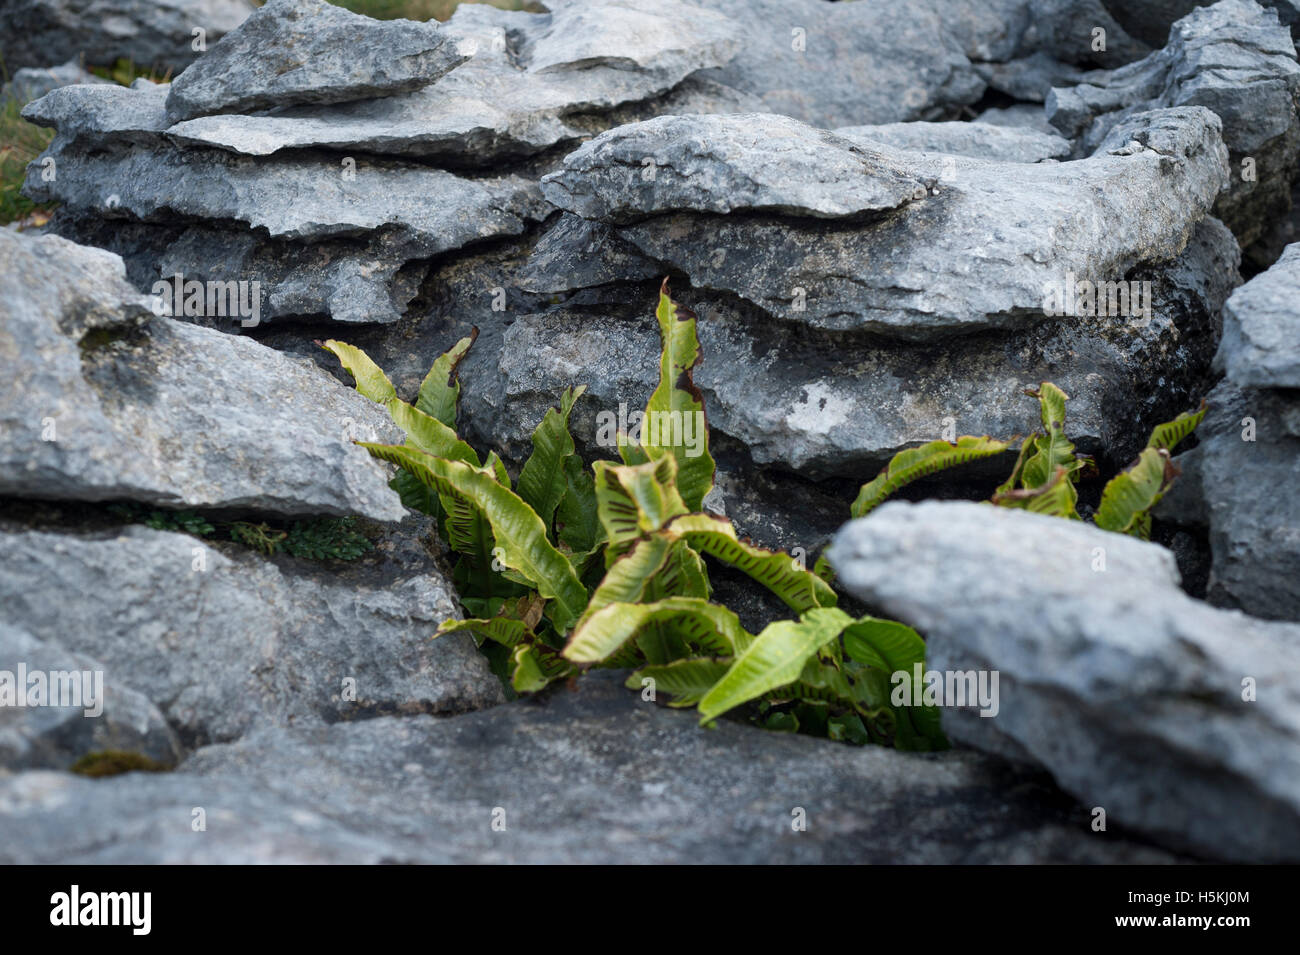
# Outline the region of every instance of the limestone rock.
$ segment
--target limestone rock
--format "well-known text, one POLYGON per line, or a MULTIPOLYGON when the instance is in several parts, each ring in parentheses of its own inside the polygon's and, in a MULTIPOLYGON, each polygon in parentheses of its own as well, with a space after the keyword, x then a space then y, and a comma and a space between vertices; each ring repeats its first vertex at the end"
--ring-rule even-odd
POLYGON ((303 104, 319 104, 368 99, 425 87, 469 58, 436 22, 418 23, 403 19, 380 21, 356 14, 322 0, 269 0, 172 81, 167 101, 168 114, 177 121, 207 114, 241 112, 303 104))
POLYGON ((1296 861, 1300 850, 1300 626, 1259 621, 1195 601, 1180 590, 1173 556, 1163 548, 1077 522, 979 503, 937 502, 918 505, 892 502, 841 530, 829 553, 840 583, 852 594, 919 629, 927 638, 927 666, 943 672, 997 671, 1000 689, 996 715, 977 716, 978 705, 945 710, 944 727, 950 736, 1005 753, 1009 742, 1050 771, 1060 785, 1087 806, 1102 806, 1111 820, 1183 850, 1230 861, 1296 861), (1016 581, 1014 600, 1007 597, 1007 580, 1016 581), (1248 697, 1242 687, 1249 678, 1257 691, 1248 697))

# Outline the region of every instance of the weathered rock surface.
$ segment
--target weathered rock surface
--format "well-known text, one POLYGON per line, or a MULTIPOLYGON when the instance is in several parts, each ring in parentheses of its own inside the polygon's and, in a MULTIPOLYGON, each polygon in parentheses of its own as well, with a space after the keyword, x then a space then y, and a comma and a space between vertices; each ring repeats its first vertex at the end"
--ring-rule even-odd
POLYGON ((548 5, 549 14, 510 13, 482 5, 461 6, 441 31, 459 49, 473 53, 472 58, 432 85, 410 93, 324 107, 302 106, 260 116, 209 116, 178 124, 169 133, 180 142, 210 145, 250 155, 266 155, 288 148, 314 147, 420 157, 476 165, 496 159, 527 156, 564 141, 576 140, 586 133, 575 117, 665 94, 696 71, 728 62, 737 46, 734 24, 724 17, 689 4, 643 0, 566 0, 548 5))
POLYGON ((1223 123, 1223 137, 1229 151, 1232 171, 1227 191, 1216 204, 1216 215, 1232 228, 1244 247, 1258 239, 1270 223, 1286 215, 1300 147, 1300 119, 1297 115, 1297 101, 1300 96, 1300 69, 1290 31, 1279 23, 1275 11, 1262 9, 1254 0, 1222 0, 1212 6, 1198 8, 1172 26, 1167 46, 1141 61, 1110 72, 1089 73, 1084 84, 1052 91, 1046 104, 1050 120, 1063 134, 1078 139, 1080 149, 1087 154, 1107 138, 1114 124, 1133 114, 1156 107, 1200 105, 1216 111, 1223 123))
POLYGON ((38 772, 0 778, 0 859, 5 862, 324 861, 373 862, 842 862, 1168 862, 1174 857, 1111 834, 1091 833, 1088 814, 1030 777, 975 754, 909 755, 872 747, 859 748, 724 723, 714 732, 701 731, 691 714, 663 709, 622 688, 620 674, 596 673, 585 677, 576 691, 447 720, 385 718, 328 728, 262 731, 237 744, 205 748, 167 777, 121 776, 92 787, 84 781, 38 772), (206 809, 207 832, 192 833, 188 824, 192 806, 206 809), (793 832, 794 810, 806 813, 807 831, 793 832), (504 812, 505 831, 493 831, 493 817, 504 812))
POLYGON ((45 67, 81 57, 93 65, 111 66, 119 59, 128 59, 141 68, 159 67, 180 70, 200 55, 193 30, 202 29, 204 44, 208 46, 236 27, 256 8, 247 0, 0 0, 0 57, 9 71, 25 67, 45 67))
POLYGON ((976 72, 990 89, 1028 103, 1043 103, 1053 88, 1073 85, 1083 81, 1087 74, 1080 68, 1069 63, 1064 63, 1047 53, 1039 51, 1028 56, 1002 63, 976 63, 976 72))
POLYGON ((840 582, 849 592, 920 629, 927 637, 927 664, 940 671, 998 671, 1000 703, 995 717, 976 716, 977 706, 944 712, 948 735, 997 752, 1015 749, 1048 769, 1060 785, 1087 806, 1104 808, 1108 818, 1178 848, 1229 861, 1296 861, 1300 849, 1300 626, 1259 621, 1195 601, 1180 590, 1173 555, 1157 546, 1074 522, 976 503, 937 502, 920 505, 891 503, 840 531, 829 553, 840 582), (1008 597, 1007 581, 1019 589, 1008 597))
POLYGON ((1199 446, 1174 458, 1191 485, 1187 494, 1175 496, 1159 513, 1170 521, 1208 527, 1212 563, 1206 598, 1213 603, 1241 609, 1257 617, 1300 621, 1300 508, 1286 489, 1296 487, 1300 474, 1300 401, 1293 390, 1243 388, 1226 379, 1208 395, 1209 411, 1198 430, 1199 446))
MULTIPOLYGON (((1166 41, 1172 24, 1199 6, 1209 5, 1215 0, 1101 0, 1107 9, 1129 34, 1154 47, 1162 46, 1166 41)), ((1295 24, 1300 21, 1300 4, 1293 0, 1256 0, 1260 5, 1275 10, 1282 24, 1295 30, 1295 24)))
POLYGON ((762 212, 830 219, 854 217, 899 208, 926 186, 908 174, 904 166, 873 148, 771 113, 706 116, 667 116, 618 127, 598 136, 565 157, 562 169, 542 179, 543 194, 555 205, 589 219, 612 221, 686 210, 722 214, 733 212, 762 212))
POLYGON ((428 556, 411 545, 384 550, 338 567, 285 557, 271 561, 243 548, 136 525, 85 534, 5 526, 0 534, 0 597, 10 624, 102 662, 110 674, 154 701, 188 744, 236 739, 256 725, 309 725, 395 713, 457 713, 501 702, 502 688, 466 634, 430 639, 442 621, 456 616, 454 593, 428 556))
MULTIPOLYGON (((657 175, 651 188, 626 189, 627 171, 614 155, 603 159, 609 175, 595 176, 583 150, 566 158, 563 172, 548 180, 550 201, 582 215, 597 208, 585 193, 578 201, 553 186, 582 168, 584 187, 595 194, 610 221, 650 215, 662 209, 703 207, 701 211, 660 215, 622 228, 618 234, 650 259, 685 273, 695 287, 737 295, 779 318, 828 330, 872 331, 919 341, 958 331, 1022 327, 1046 320, 1043 303, 1050 284, 1064 285, 1069 274, 1095 282, 1117 282, 1138 264, 1176 257, 1218 193, 1227 175, 1217 116, 1201 107, 1142 113, 1117 127, 1103 149, 1089 159, 1059 164, 1003 164, 896 151, 894 161, 931 186, 931 192, 868 224, 812 221, 762 214, 722 217, 698 197, 703 182, 734 182, 745 174, 736 156, 705 163, 695 180, 657 175)), ((732 116, 667 120, 693 129, 704 140, 732 116)), ((644 134, 647 148, 669 148, 658 125, 644 134)), ((810 164, 838 147, 807 142, 810 164)), ((635 125, 605 135, 619 139, 643 135, 635 125)), ((807 185, 838 192, 832 183, 807 185)), ((806 195, 800 204, 806 210, 815 203, 806 195)))
POLYGON ((821 0, 698 0, 699 5, 721 12, 735 23, 735 35, 741 43, 732 62, 710 74, 724 83, 761 97, 771 110, 823 128, 944 117, 956 108, 977 101, 984 89, 957 37, 947 26, 943 12, 929 4, 905 0, 875 0, 869 3, 826 3, 821 0))
POLYGON ((55 236, 35 237, 3 231, 0 235, 0 369, 11 386, 0 401, 0 494, 87 500, 132 499, 170 506, 226 508, 296 515, 357 514, 381 520, 399 520, 407 513, 388 486, 386 469, 351 442, 359 435, 401 436, 378 407, 311 367, 257 343, 156 315, 126 282, 123 261, 109 252, 77 246, 55 236))
POLYGON ((1275 265, 1234 292, 1224 308, 1224 331, 1215 366, 1235 383, 1245 388, 1300 388, 1300 243, 1287 248, 1275 265))
POLYGON ((55 89, 78 84, 106 84, 110 82, 84 69, 77 60, 73 60, 60 66, 44 68, 25 68, 14 71, 9 81, 5 83, 0 94, 0 102, 10 98, 24 104, 40 98, 55 89))
POLYGON ((275 237, 304 241, 367 235, 382 230, 410 257, 435 255, 484 238, 520 233, 528 221, 543 218, 547 211, 534 183, 516 176, 472 180, 443 170, 380 160, 359 159, 350 167, 335 159, 297 157, 258 161, 217 151, 161 147, 150 150, 134 148, 117 153, 54 149, 47 153, 57 163, 58 177, 46 182, 38 165, 30 171, 24 193, 38 202, 64 202, 78 209, 97 210, 109 217, 130 215, 138 219, 174 222, 176 218, 238 223, 275 237))
POLYGON ((847 127, 835 130, 836 134, 867 147, 874 143, 905 150, 932 152, 1007 162, 1036 162, 1067 159, 1071 152, 1071 144, 1060 136, 1023 127, 994 125, 981 122, 909 122, 869 126, 847 127))
POLYGON ((404 19, 378 21, 321 0, 269 0, 172 82, 167 102, 168 115, 177 121, 207 114, 240 112, 303 104, 324 104, 380 97, 425 87, 465 61, 469 55, 435 22, 419 23, 404 19))
MULTIPOLYGON (((1150 426, 1197 404, 1213 353, 1218 312, 1236 280, 1236 244, 1223 225, 1208 219, 1173 266, 1138 276, 1152 283, 1152 321, 1117 318, 1047 324, 1008 335, 982 334, 936 344, 902 344, 840 333, 813 332, 707 293, 674 288, 674 297, 697 310, 703 358, 694 375, 705 396, 710 428, 745 445, 755 463, 808 474, 864 480, 902 447, 940 437, 949 419, 959 434, 1025 435, 1039 426, 1037 405, 1021 391, 1051 379, 1071 396, 1068 422, 1072 439, 1089 452, 1112 456, 1121 466, 1139 449, 1150 426), (1147 387, 1154 378, 1166 379, 1170 390, 1153 397, 1147 387)), ((596 453, 597 414, 642 407, 657 381, 658 335, 652 322, 654 283, 574 297, 569 304, 531 313, 512 309, 511 322, 499 337, 481 337, 464 364, 462 410, 468 429, 510 456, 527 456, 532 429, 563 388, 581 382, 589 387, 572 418, 576 440, 596 453)), ((548 275, 603 279, 594 250, 576 242, 549 260, 548 275)), ((418 384, 419 362, 409 361, 405 344, 380 351, 418 384)), ((485 302, 468 320, 482 327, 493 320, 485 302)), ((556 230, 578 228, 563 219, 556 230)))
POLYGON ((179 762, 182 754, 179 738, 148 699, 118 679, 118 672, 107 670, 101 662, 63 649, 56 640, 41 641, 5 622, 0 626, 0 679, 14 682, 7 688, 18 695, 0 706, 0 769, 67 768, 86 753, 116 750, 138 753, 166 766, 179 762), (41 685, 40 697, 28 695, 41 685), (32 680, 33 674, 39 674, 41 682, 32 680))
MULTIPOLYGON (((149 292, 160 279, 170 284, 178 272, 188 280, 223 282, 233 279, 262 283, 261 325, 286 320, 322 319, 346 323, 384 324, 398 321, 416 293, 429 264, 419 259, 409 263, 389 238, 326 240, 305 245, 286 240, 263 239, 253 233, 205 226, 163 226, 56 210, 47 230, 76 242, 112 251, 124 258, 129 282, 149 292)), ((189 322, 232 332, 239 332, 239 319, 205 314, 183 316, 189 322)))
POLYGON ((1207 600, 1265 618, 1300 620, 1300 506, 1288 491, 1300 480, 1300 366, 1300 311, 1296 303, 1296 283, 1300 275, 1300 246, 1291 246, 1274 266, 1234 292, 1224 309, 1224 332, 1214 365, 1227 376, 1210 394, 1208 414, 1197 431, 1198 445, 1174 459, 1184 473, 1185 486, 1161 504, 1160 516, 1178 523, 1208 528, 1212 562, 1207 589, 1207 600))

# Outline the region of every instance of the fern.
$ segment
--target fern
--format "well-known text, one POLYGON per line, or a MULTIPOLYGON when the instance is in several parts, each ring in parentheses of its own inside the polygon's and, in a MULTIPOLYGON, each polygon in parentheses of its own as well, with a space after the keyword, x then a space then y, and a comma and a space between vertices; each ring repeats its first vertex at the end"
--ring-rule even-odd
POLYGON ((1009 443, 985 437, 961 436, 954 444, 940 439, 896 454, 876 478, 862 487, 850 510, 851 516, 855 518, 864 516, 902 487, 924 477, 952 467, 1001 453, 1007 449, 1009 443))
MULTIPOLYGON (((457 368, 474 341, 470 336, 434 362, 414 405, 401 400, 388 377, 360 350, 336 340, 323 343, 352 375, 359 392, 383 406, 407 437, 404 445, 362 443, 373 455, 399 466, 393 485, 408 506, 434 516, 440 533, 457 559, 452 573, 468 618, 444 622, 437 634, 469 632, 514 693, 531 693, 592 666, 633 667, 632 688, 648 681, 677 707, 698 706, 703 722, 740 706, 775 727, 923 749, 942 740, 921 730, 896 734, 893 727, 913 725, 907 714, 893 714, 888 704, 888 667, 917 649, 860 660, 842 652, 839 639, 846 632, 857 646, 890 622, 851 618, 839 609, 824 559, 810 572, 790 556, 740 540, 731 522, 700 510, 715 477, 705 428, 693 448, 662 427, 645 427, 639 440, 619 435, 619 462, 597 461, 587 470, 570 433, 571 414, 585 388, 567 389, 534 431, 531 452, 513 486, 504 464, 494 452, 482 457, 456 433, 457 368), (771 623, 755 638, 731 610, 712 602, 707 560, 736 567, 784 601, 799 618, 771 623), (774 703, 805 707, 799 713, 769 710, 774 703)), ((694 314, 670 299, 665 281, 655 314, 662 340, 660 379, 643 412, 645 422, 704 421, 704 402, 690 375, 701 358, 694 314)), ((884 477, 892 488, 939 469, 1005 450, 1006 443, 966 437, 916 450, 884 477)))

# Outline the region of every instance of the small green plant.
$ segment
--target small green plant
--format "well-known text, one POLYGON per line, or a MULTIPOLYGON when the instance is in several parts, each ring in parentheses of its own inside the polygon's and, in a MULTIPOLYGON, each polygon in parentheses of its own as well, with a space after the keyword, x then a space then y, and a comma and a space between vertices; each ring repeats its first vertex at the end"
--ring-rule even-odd
MULTIPOLYGON (((934 707, 893 705, 890 678, 900 671, 916 682, 923 678, 924 641, 902 623, 867 616, 855 619, 837 607, 837 596, 829 584, 790 555, 766 550, 738 537, 730 521, 702 508, 716 472, 707 441, 689 448, 672 429, 643 428, 639 438, 618 434, 619 461, 597 460, 588 472, 569 431, 569 417, 584 388, 568 389, 534 432, 532 452, 514 483, 495 452, 482 457, 456 434, 457 366, 474 340, 465 338, 435 362, 413 405, 401 400, 390 380, 361 350, 336 340, 322 343, 351 374, 360 393, 384 406, 408 438, 403 445, 363 444, 372 454, 401 468, 393 484, 408 506, 432 515, 456 559, 454 577, 469 619, 446 622, 438 633, 470 631, 515 692, 533 692, 594 665, 634 669, 627 684, 654 698, 661 692, 677 707, 697 707, 703 724, 744 704, 770 728, 808 732, 854 742, 891 742, 900 748, 924 750, 947 746, 934 707), (712 602, 706 558, 732 566, 768 588, 793 614, 752 635, 730 609, 712 602)), ((645 408, 643 421, 704 420, 704 401, 691 376, 701 356, 694 314, 672 301, 664 280, 656 313, 662 343, 660 379, 645 408)))
MULTIPOLYGON (((1044 433, 1033 433, 1022 442, 1011 474, 993 493, 991 504, 1078 520, 1077 480, 1096 467, 1090 457, 1078 454, 1064 432, 1068 394, 1049 381, 1037 388, 1025 392, 1039 401, 1044 433)), ((1193 432, 1207 413, 1204 401, 1196 412, 1184 412, 1172 421, 1156 425, 1138 459, 1106 484, 1093 519, 1099 528, 1146 539, 1150 537, 1152 511, 1179 473, 1169 457, 1173 448, 1193 432)), ((874 480, 863 486, 851 510, 853 517, 863 517, 899 488, 922 476, 1007 450, 1013 442, 963 436, 955 444, 937 441, 898 453, 874 480)))
POLYGON ((92 778, 100 778, 119 775, 130 772, 168 772, 170 767, 142 754, 130 751, 116 750, 105 750, 85 754, 75 761, 69 769, 72 773, 92 778))
POLYGON ((209 537, 220 528, 227 532, 231 540, 269 556, 284 552, 296 557, 314 560, 355 560, 374 548, 373 543, 357 529, 355 517, 325 518, 297 521, 284 525, 265 522, 235 521, 211 521, 192 510, 174 511, 144 508, 140 505, 126 503, 112 505, 110 511, 129 522, 141 523, 156 530, 179 532, 202 538, 209 537))
MULTIPOLYGON (((336 5, 376 19, 392 19, 401 18, 419 21, 434 20, 448 20, 462 0, 330 0, 336 5)), ((505 10, 539 12, 545 9, 539 3, 526 0, 485 0, 491 5, 505 10)))
POLYGON ((90 66, 88 69, 92 74, 121 86, 129 86, 137 79, 146 79, 154 83, 165 83, 171 81, 171 72, 169 68, 153 66, 138 66, 131 58, 119 58, 110 66, 90 66))
POLYGON ((48 147, 54 135, 54 130, 42 128, 29 123, 21 117, 22 104, 12 97, 0 97, 0 224, 30 219, 36 224, 43 224, 46 210, 38 208, 19 192, 25 180, 28 165, 48 147))

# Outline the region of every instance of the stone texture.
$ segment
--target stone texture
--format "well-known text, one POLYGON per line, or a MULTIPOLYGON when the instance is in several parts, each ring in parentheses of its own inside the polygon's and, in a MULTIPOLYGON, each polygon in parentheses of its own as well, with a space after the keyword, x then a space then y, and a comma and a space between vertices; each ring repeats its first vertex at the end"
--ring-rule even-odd
MULTIPOLYGON (((1214 0, 1101 0, 1107 9, 1123 26, 1126 31, 1149 45, 1156 47, 1163 46, 1168 37, 1171 25, 1199 6, 1210 5, 1214 0)), ((1295 25, 1300 19, 1300 4, 1293 0, 1257 0, 1261 6, 1275 10, 1282 24, 1295 30, 1295 25)))
POLYGON ((1085 71, 1069 63, 1063 63, 1044 51, 1038 51, 1030 55, 1003 63, 982 63, 976 65, 976 72, 990 89, 1018 100, 1030 103, 1044 103, 1053 87, 1068 87, 1083 81, 1086 75, 1085 71))
POLYGON ((1161 547, 1078 523, 980 503, 938 502, 919 505, 891 503, 840 531, 829 554, 844 589, 926 634, 928 666, 943 671, 995 670, 1001 675, 997 716, 981 718, 972 707, 944 712, 948 735, 1004 754, 1015 749, 1048 769, 1061 786, 1087 806, 1102 806, 1110 819, 1176 848, 1231 862, 1295 862, 1300 851, 1300 626, 1265 622, 1197 602, 1180 591, 1173 555, 1161 547), (1255 681, 1256 698, 1243 701, 1243 679, 1255 681), (1100 549, 1106 570, 1097 570, 1100 549))
POLYGON ((470 51, 462 49, 436 22, 418 23, 403 19, 380 21, 356 14, 322 0, 269 0, 172 82, 166 105, 170 117, 177 121, 208 114, 243 112, 305 104, 323 104, 375 98, 425 87, 468 59, 470 51))
POLYGON ((938 123, 916 122, 842 128, 834 131, 838 135, 867 147, 877 143, 904 150, 933 152, 1006 162, 1037 162, 1066 159, 1071 153, 1071 144, 1059 136, 1017 126, 1003 126, 972 121, 938 123))
POLYGON ((456 161, 465 166, 530 155, 586 133, 575 117, 661 96, 700 69, 727 63, 736 48, 735 25, 724 17, 675 0, 568 0, 549 4, 547 14, 513 13, 475 4, 460 7, 442 30, 458 49, 474 52, 471 59, 432 85, 411 93, 324 107, 304 106, 260 116, 211 116, 180 123, 169 132, 177 141, 214 146, 251 155, 266 155, 288 148, 316 147, 456 161))
POLYGON ((1174 25, 1167 46, 1139 62, 1112 71, 1089 74, 1085 83, 1065 89, 1054 89, 1045 103, 1050 120, 1063 134, 1079 140, 1079 148, 1086 154, 1107 138, 1114 124, 1135 113, 1155 107, 1200 105, 1214 110, 1223 121, 1223 137, 1229 151, 1232 171, 1227 190, 1216 205, 1216 215, 1232 228, 1244 248, 1259 239, 1269 224, 1286 215, 1300 144, 1300 123, 1296 106, 1300 91, 1300 69, 1290 31, 1278 23, 1276 12, 1262 8, 1252 0, 1223 0, 1209 7, 1199 7, 1174 25), (1253 160, 1252 180, 1244 161, 1253 160))
POLYGON ((562 169, 542 179, 543 194, 555 205, 587 218, 613 222, 684 210, 712 213, 761 212, 832 219, 853 217, 900 208, 926 187, 901 165, 872 148, 770 113, 702 116, 667 116, 618 127, 589 141, 565 157, 562 169))
POLYGON ((0 408, 0 493, 54 499, 131 499, 169 506, 226 508, 294 515, 357 514, 381 520, 400 520, 406 512, 387 484, 387 470, 351 441, 358 436, 400 436, 382 410, 314 369, 257 343, 156 315, 126 282, 123 261, 109 252, 77 246, 55 236, 34 237, 3 231, 0 240, 0 368, 12 386, 0 408))
MULTIPOLYGON (((720 81, 762 98, 771 110, 823 128, 945 117, 956 108, 977 101, 984 89, 942 7, 910 0, 874 0, 868 3, 827 3, 822 0, 698 0, 699 4, 732 18, 740 45, 732 62, 711 74, 720 81)), ((985 13, 982 30, 1000 29, 999 23, 985 13)))
POLYGON ((44 68, 25 68, 14 71, 9 81, 5 83, 0 94, 0 102, 12 98, 23 104, 40 98, 55 89, 78 84, 105 84, 109 82, 84 69, 77 60, 72 60, 60 66, 44 68))
MULTIPOLYGON (((894 159, 931 186, 931 193, 868 225, 801 220, 770 215, 722 217, 693 197, 700 185, 689 182, 674 192, 675 180, 656 181, 654 192, 610 190, 601 197, 611 220, 693 203, 705 211, 662 215, 622 228, 620 236, 653 260, 685 273, 695 287, 738 295, 780 319, 829 330, 871 331, 919 341, 958 331, 1021 327, 1045 320, 1044 301, 1048 283, 1064 284, 1068 273, 1097 282, 1118 281, 1138 264, 1176 257, 1226 181, 1225 157, 1215 115, 1200 107, 1144 113, 1115 128, 1105 147, 1090 159, 1068 164, 1001 164, 898 151, 894 159)), ((550 189, 550 200, 580 214, 586 206, 550 189)), ((728 177, 739 164, 733 158, 700 178, 728 177)), ((712 117, 693 121, 703 132, 732 118, 712 117)), ((618 135, 636 135, 636 127, 625 127, 618 135)))
MULTIPOLYGON (((255 233, 203 226, 170 226, 100 218, 95 215, 56 209, 46 230, 76 242, 113 251, 125 260, 128 280, 138 288, 150 292, 159 279, 170 282, 176 273, 198 281, 260 281, 262 288, 261 322, 325 320, 353 324, 384 324, 398 321, 415 295, 428 266, 423 260, 410 261, 383 235, 369 240, 337 239, 303 245, 289 241, 258 238, 255 233)), ((216 315, 183 316, 186 321, 225 331, 239 332, 239 321, 216 315)))
POLYGON ((0 0, 0 57, 8 70, 46 66, 82 57, 93 65, 111 66, 119 59, 128 59, 141 68, 157 67, 178 72, 200 55, 194 48, 193 29, 204 29, 204 42, 210 45, 237 26, 256 8, 247 0, 0 0))
POLYGON ((1289 245, 1275 265, 1234 292, 1224 308, 1224 333, 1216 359, 1216 367, 1235 383, 1246 388, 1300 388, 1300 243, 1289 245))
POLYGON ((457 616, 453 592, 427 554, 413 544, 390 544, 356 561, 336 566, 286 557, 271 560, 235 545, 135 525, 86 533, 6 525, 0 533, 0 595, 8 622, 40 638, 56 639, 69 650, 100 660, 111 674, 155 702, 187 744, 236 739, 258 724, 307 726, 393 713, 457 713, 502 701, 502 688, 466 634, 430 639, 441 621, 457 616), (355 679, 355 702, 345 698, 344 679, 355 679))
MULTIPOLYGON (((51 687, 72 680, 90 695, 69 697, 66 701, 79 701, 83 706, 0 706, 0 769, 67 768, 86 753, 118 750, 141 754, 163 765, 173 765, 181 760, 180 741, 155 706, 145 697, 117 678, 119 674, 96 660, 63 649, 56 640, 41 641, 7 623, 0 623, 0 668, 14 681, 18 693, 25 697, 30 686, 17 681, 20 664, 28 675, 40 672, 51 687), (87 686, 81 674, 98 673, 87 686)), ((47 701, 61 702, 52 695, 47 701)))
POLYGON ((692 714, 659 708, 621 687, 621 674, 593 673, 572 693, 559 688, 544 701, 507 706, 450 720, 385 718, 323 729, 267 730, 234 745, 206 748, 165 778, 122 777, 97 784, 33 772, 0 780, 0 860, 7 862, 194 862, 233 861, 685 863, 1169 862, 1175 857, 1116 835, 1091 833, 1086 810, 1056 796, 1033 776, 1012 772, 977 754, 913 755, 760 731, 724 721, 715 732, 700 730, 692 714), (208 831, 194 834, 187 825, 193 805, 207 809, 208 831), (805 809, 807 831, 792 831, 793 809, 805 809), (492 831, 493 810, 505 810, 505 831, 492 831))
MULTIPOLYGON (((1150 426, 1197 404, 1213 352, 1216 315, 1233 284, 1237 252, 1231 236, 1220 223, 1203 224, 1174 268, 1140 275, 1152 282, 1153 320, 1141 326, 1126 320, 1044 325, 1009 335, 983 334, 932 345, 895 343, 837 333, 812 332, 706 293, 674 287, 673 296, 697 310, 703 357, 694 377, 704 394, 711 428, 742 443, 755 463, 818 477, 838 476, 862 481, 906 445, 939 438, 949 417, 960 434, 1025 435, 1039 426, 1037 404, 1020 392, 1048 378, 1070 394, 1069 431, 1082 450, 1108 456, 1121 465, 1140 447, 1150 426), (1163 378, 1169 388, 1157 397, 1148 391, 1152 379, 1163 378)), ((534 426, 564 387, 583 382, 589 389, 572 416, 575 439, 596 454, 597 413, 642 407, 657 379, 658 335, 650 322, 656 282, 637 287, 621 286, 536 313, 512 308, 511 322, 499 337, 480 338, 463 367, 462 417, 469 429, 509 456, 526 456, 534 426)), ((576 243, 565 256, 549 260, 549 276, 584 275, 599 281, 598 256, 576 243)), ((413 379, 420 363, 404 360, 405 346, 384 352, 413 379)), ((492 319, 480 312, 471 319, 481 326, 492 319)))
POLYGON ((543 218, 547 211, 534 183, 517 176, 473 180, 443 170, 383 160, 359 158, 351 169, 337 158, 299 157, 257 161, 217 151, 160 147, 88 152, 80 148, 55 148, 46 153, 57 162, 58 178, 45 182, 38 165, 30 171, 23 193, 37 202, 62 202, 76 209, 95 210, 108 218, 128 216, 167 223, 182 219, 238 223, 274 237, 308 242, 331 238, 363 236, 382 231, 410 257, 435 255, 486 238, 520 233, 528 221, 543 218))
POLYGON ((1200 445, 1174 458, 1191 485, 1187 495, 1176 497, 1159 512, 1162 517, 1189 525, 1208 527, 1212 564, 1206 598, 1216 604, 1241 609, 1257 617, 1300 621, 1300 507, 1287 489, 1296 487, 1300 474, 1300 401, 1293 390, 1243 389, 1230 380, 1221 383, 1208 395, 1209 412, 1197 432, 1200 445))

